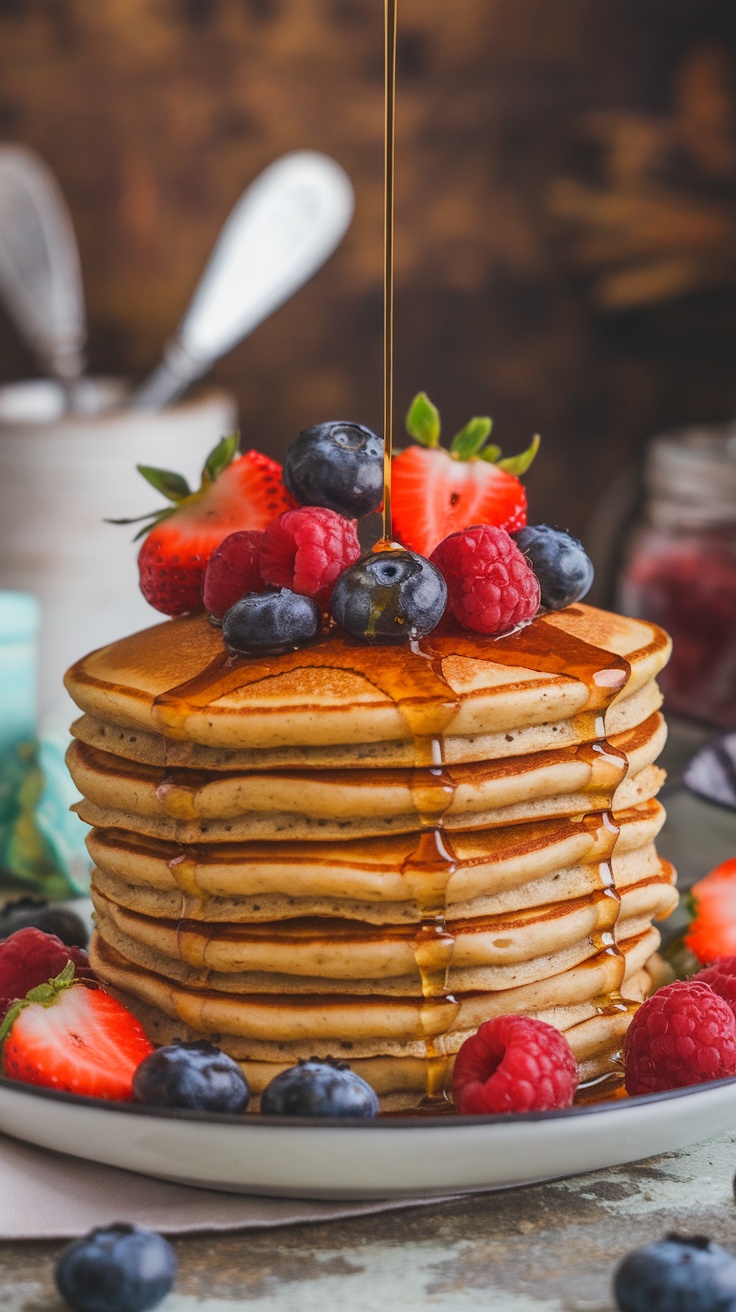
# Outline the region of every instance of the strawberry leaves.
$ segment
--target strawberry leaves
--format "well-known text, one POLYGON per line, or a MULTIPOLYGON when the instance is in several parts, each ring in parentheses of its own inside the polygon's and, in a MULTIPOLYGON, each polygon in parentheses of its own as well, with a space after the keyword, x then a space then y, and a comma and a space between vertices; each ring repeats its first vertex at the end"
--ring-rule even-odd
POLYGON ((440 415, 437 409, 424 392, 420 392, 413 400, 406 417, 406 428, 411 437, 425 447, 431 448, 439 446, 441 427, 440 415))
POLYGON ((38 1003, 45 1007, 50 1007, 56 1002, 60 994, 70 987, 76 982, 74 962, 70 960, 58 976, 29 990, 25 998, 16 1000, 7 1013, 0 1028, 0 1045, 6 1039, 21 1012, 32 1003, 38 1003))
POLYGON ((169 518, 183 505, 196 503, 231 464, 238 454, 240 437, 239 431, 222 438, 209 454, 202 470, 200 488, 193 492, 186 479, 178 473, 140 464, 136 466, 140 475, 172 504, 166 507, 134 518, 108 519, 104 521, 116 525, 127 525, 143 523, 143 527, 134 537, 134 542, 146 536, 152 528, 169 518))
MULTIPOLYGON (((537 434, 526 450, 517 456, 504 458, 500 447, 488 441, 493 427, 493 421, 488 417, 475 416, 453 438, 449 448, 450 455, 461 462, 478 458, 495 465, 509 474, 519 477, 528 470, 538 451, 541 439, 537 434)), ((414 398, 406 417, 406 429, 410 436, 424 447, 435 448, 440 446, 441 424, 439 412, 426 393, 421 392, 414 398)))

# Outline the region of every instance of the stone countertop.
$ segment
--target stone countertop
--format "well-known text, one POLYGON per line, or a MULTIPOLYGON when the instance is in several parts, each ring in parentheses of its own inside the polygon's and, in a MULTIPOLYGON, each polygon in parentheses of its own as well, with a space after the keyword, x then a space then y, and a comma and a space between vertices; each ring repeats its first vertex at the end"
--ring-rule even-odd
MULTIPOLYGON (((418 1312, 434 1307, 449 1312, 485 1309, 491 1312, 614 1312, 609 1286, 615 1264, 629 1249, 673 1231, 705 1234, 736 1249, 736 1213, 731 1182, 736 1165, 736 1131, 684 1151, 569 1180, 392 1213, 322 1224, 176 1239, 180 1270, 176 1291, 161 1306, 162 1312, 227 1312, 238 1307, 266 1312, 395 1312, 418 1312)), ((63 1305, 54 1292, 52 1270, 59 1243, 0 1244, 0 1312, 61 1312, 63 1305)))

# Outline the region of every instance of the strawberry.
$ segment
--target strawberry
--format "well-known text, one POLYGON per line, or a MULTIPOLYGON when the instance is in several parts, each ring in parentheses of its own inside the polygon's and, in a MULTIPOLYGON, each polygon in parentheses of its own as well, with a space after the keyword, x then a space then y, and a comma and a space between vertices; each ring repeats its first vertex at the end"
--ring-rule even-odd
POLYGON ((717 867, 690 889, 690 898, 694 915, 690 926, 684 937, 685 944, 702 962, 708 964, 721 958, 736 955, 736 858, 730 858, 717 867))
POLYGON ((133 520, 109 521, 120 524, 148 521, 137 537, 146 536, 138 558, 140 587, 150 605, 170 616, 183 614, 200 608, 205 569, 212 553, 227 536, 239 530, 264 530, 278 515, 295 505, 281 482, 281 467, 277 462, 254 450, 238 456, 238 433, 222 440, 209 456, 202 472, 200 489, 193 492, 180 474, 139 465, 139 472, 172 503, 168 507, 133 520))
POLYGON ((154 1050, 138 1020, 120 1003, 101 989, 75 980, 74 963, 70 962, 55 979, 31 989, 23 1000, 16 1002, 7 1015, 0 1030, 3 1072, 9 1078, 84 1096, 131 1102, 133 1076, 140 1062, 154 1050))
POLYGON ((427 557, 441 541, 452 534, 480 524, 492 525, 512 532, 526 524, 526 492, 518 477, 528 469, 538 449, 540 439, 536 436, 527 450, 517 457, 502 459, 500 447, 487 444, 493 422, 487 417, 475 417, 455 436, 448 451, 439 445, 441 428, 439 413, 426 394, 420 393, 410 407, 406 420, 407 432, 421 445, 410 447, 395 456, 392 463, 392 514, 394 534, 403 545, 427 557))

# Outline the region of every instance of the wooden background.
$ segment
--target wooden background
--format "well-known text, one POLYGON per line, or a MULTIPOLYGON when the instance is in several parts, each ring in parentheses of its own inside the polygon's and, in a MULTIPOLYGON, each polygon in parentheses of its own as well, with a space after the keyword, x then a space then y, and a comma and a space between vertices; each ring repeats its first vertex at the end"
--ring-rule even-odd
MULTIPOLYGON (((397 388, 400 409, 421 386, 430 390, 451 430, 479 411, 494 415, 498 441, 510 455, 541 430, 544 450, 528 479, 534 515, 583 531, 605 486, 654 429, 695 419, 721 419, 736 413, 736 27, 731 0, 401 0, 398 223, 397 388)), ((152 367, 187 303, 220 226, 246 183, 279 153, 301 147, 323 148, 347 167, 357 191, 356 219, 343 247, 312 284, 218 366, 213 377, 238 393, 244 440, 279 455, 299 428, 325 418, 350 417, 380 426, 382 107, 382 0, 0 0, 0 136, 35 146, 58 173, 78 229, 90 315, 90 357, 93 369, 140 375, 152 367)), ((0 379, 32 373, 32 364, 6 321, 0 319, 0 379)))

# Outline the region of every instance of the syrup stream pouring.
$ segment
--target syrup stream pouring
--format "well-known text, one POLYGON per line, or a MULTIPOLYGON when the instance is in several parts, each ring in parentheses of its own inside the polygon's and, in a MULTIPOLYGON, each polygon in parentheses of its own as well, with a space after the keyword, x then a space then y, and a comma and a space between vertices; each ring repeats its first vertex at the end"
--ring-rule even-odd
POLYGON ((353 190, 347 174, 335 161, 317 152, 303 151, 286 155, 271 165, 248 187, 227 220, 177 334, 166 347, 161 365, 132 395, 130 405, 141 408, 160 408, 177 398, 220 357, 242 340, 314 275, 340 243, 350 223, 354 204, 353 190))
POLYGON ((24 337, 46 369, 63 384, 69 403, 73 405, 75 386, 85 369, 84 349, 87 334, 80 260, 71 218, 57 180, 41 159, 27 148, 14 145, 0 146, 0 293, 24 337))

